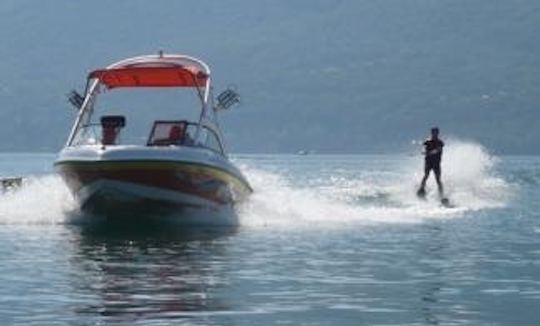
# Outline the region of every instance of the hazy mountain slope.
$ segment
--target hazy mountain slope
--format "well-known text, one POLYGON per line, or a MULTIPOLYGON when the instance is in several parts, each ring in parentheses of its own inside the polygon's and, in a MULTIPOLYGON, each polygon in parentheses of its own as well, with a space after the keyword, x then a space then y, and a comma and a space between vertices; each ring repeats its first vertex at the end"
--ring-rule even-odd
POLYGON ((540 45, 536 41, 540 27, 540 4, 536 1, 413 0, 345 1, 103 1, 81 2, 62 0, 52 2, 10 0, 0 3, 0 68, 4 75, 0 83, 0 138, 0 148, 7 150, 56 150, 61 146, 74 114, 65 103, 64 94, 72 87, 82 88, 87 71, 129 56, 155 52, 159 49, 199 56, 211 65, 218 85, 237 84, 243 96, 243 106, 223 117, 229 145, 236 151, 294 151, 301 148, 335 152, 358 152, 408 150, 411 139, 424 137, 431 124, 441 125, 444 133, 480 141, 493 150, 514 153, 540 152, 537 127, 540 78, 540 45))

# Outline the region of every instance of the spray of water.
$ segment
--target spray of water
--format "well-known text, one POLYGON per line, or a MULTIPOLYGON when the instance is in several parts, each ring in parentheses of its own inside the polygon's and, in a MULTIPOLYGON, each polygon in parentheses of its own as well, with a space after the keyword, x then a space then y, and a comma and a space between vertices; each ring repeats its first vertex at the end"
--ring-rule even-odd
POLYGON ((64 223, 66 216, 65 212, 74 208, 74 203, 67 188, 58 175, 48 175, 47 176, 31 177, 26 178, 19 189, 10 191, 0 196, 0 224, 51 224, 64 223))
MULTIPOLYGON (((467 210, 478 210, 505 206, 510 198, 511 192, 510 185, 501 177, 497 174, 496 167, 498 159, 487 152, 485 148, 478 144, 454 139, 449 139, 446 144, 442 162, 442 179, 444 184, 445 194, 457 206, 467 210)), ((416 187, 423 174, 423 160, 419 158, 407 164, 407 170, 416 171, 414 179, 409 180, 409 185, 416 187)), ((437 201, 438 196, 434 179, 432 175, 427 186, 429 192, 428 196, 433 201, 437 201)))
MULTIPOLYGON (((415 223, 434 218, 454 218, 465 214, 470 211, 503 207, 509 201, 510 187, 496 172, 497 159, 489 155, 483 147, 474 143, 452 140, 447 143, 443 159, 443 177, 446 193, 456 208, 442 208, 439 202, 435 185, 432 179, 428 182, 428 201, 421 201, 414 194, 422 175, 422 157, 392 157, 392 160, 401 160, 393 169, 381 171, 377 166, 364 169, 337 164, 330 174, 318 174, 322 166, 317 159, 306 163, 305 169, 311 169, 317 177, 308 179, 302 171, 286 172, 286 158, 278 168, 262 169, 256 160, 242 159, 242 169, 256 191, 248 201, 238 207, 238 220, 241 226, 267 226, 314 225, 337 226, 349 223, 415 223)), ((0 224, 55 224, 68 222, 76 206, 67 188, 58 175, 27 178, 20 189, 0 196, 0 224)))
POLYGON ((299 225, 359 223, 377 223, 381 222, 402 223, 415 223, 434 218, 453 218, 461 216, 470 211, 503 207, 508 201, 511 187, 501 178, 497 176, 495 167, 497 160, 478 144, 450 139, 447 144, 442 162, 444 174, 445 192, 455 207, 450 209, 441 206, 434 180, 428 182, 428 199, 424 201, 418 199, 415 194, 423 171, 423 157, 402 157, 403 161, 399 168, 391 173, 385 173, 375 170, 357 171, 358 178, 339 176, 340 172, 315 186, 313 184, 301 185, 295 184, 292 176, 267 172, 248 165, 244 168, 256 191, 250 200, 240 208, 241 225, 259 226, 300 224, 299 225))

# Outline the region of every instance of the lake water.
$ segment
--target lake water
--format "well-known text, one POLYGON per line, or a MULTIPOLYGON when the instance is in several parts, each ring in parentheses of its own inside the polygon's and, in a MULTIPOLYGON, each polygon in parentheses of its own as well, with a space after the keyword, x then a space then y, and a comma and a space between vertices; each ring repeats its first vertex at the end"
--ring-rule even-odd
POLYGON ((540 325, 540 157, 494 157, 474 143, 448 142, 443 163, 443 175, 448 195, 455 208, 444 208, 437 202, 433 180, 429 181, 428 201, 420 201, 413 195, 423 166, 420 156, 324 155, 238 155, 234 158, 256 190, 247 203, 237 208, 238 226, 188 227, 174 224, 130 225, 73 222, 74 204, 66 188, 52 170, 53 154, 0 154, 0 174, 29 176, 20 190, 0 196, 0 325, 402 325, 540 325))

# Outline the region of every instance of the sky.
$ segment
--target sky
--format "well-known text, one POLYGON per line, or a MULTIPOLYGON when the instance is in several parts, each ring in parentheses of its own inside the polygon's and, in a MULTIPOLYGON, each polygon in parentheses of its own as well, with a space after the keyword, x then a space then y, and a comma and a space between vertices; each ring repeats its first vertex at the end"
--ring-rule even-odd
MULTIPOLYGON (((3 77, 0 84, 0 151, 57 151, 62 147, 75 115, 64 95, 73 88, 82 90, 89 71, 128 57, 165 51, 196 56, 210 65, 217 91, 233 84, 242 95, 242 104, 221 116, 228 149, 236 153, 294 153, 302 149, 319 153, 402 153, 414 150, 413 141, 425 138, 434 124, 441 128, 441 136, 476 141, 492 152, 504 154, 540 154, 538 120, 540 116, 540 2, 536 0, 333 0, 183 1, 161 0, 74 1, 4 0, 0 3, 0 67, 3 77)), ((145 118, 145 112, 137 112, 138 118, 145 118)))

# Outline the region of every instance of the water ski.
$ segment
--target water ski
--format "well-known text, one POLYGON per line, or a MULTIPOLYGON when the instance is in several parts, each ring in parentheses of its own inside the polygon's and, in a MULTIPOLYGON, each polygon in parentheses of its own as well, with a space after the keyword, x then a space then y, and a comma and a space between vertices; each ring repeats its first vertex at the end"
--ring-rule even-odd
MULTIPOLYGON (((453 205, 447 197, 441 197, 440 199, 440 203, 443 207, 448 208, 453 208, 456 206, 454 205, 453 205)), ((424 188, 420 188, 416 193, 418 198, 422 200, 427 200, 427 193, 425 189, 424 188)))
POLYGON ((451 204, 448 198, 444 197, 440 199, 442 200, 440 201, 442 206, 446 208, 451 208, 455 207, 455 206, 451 204))

